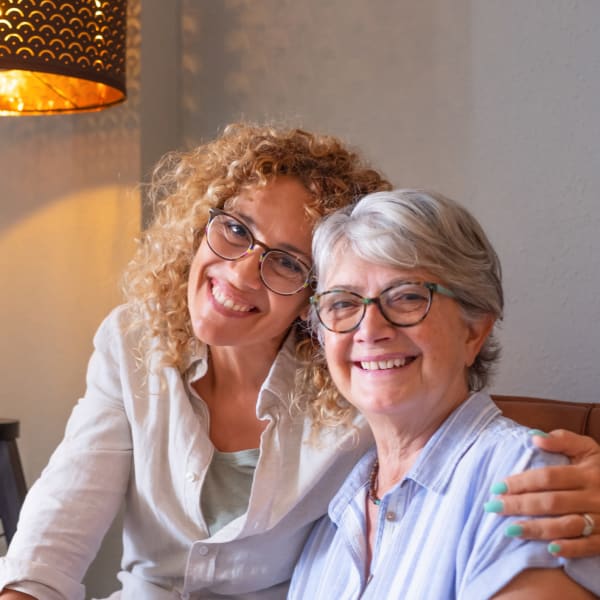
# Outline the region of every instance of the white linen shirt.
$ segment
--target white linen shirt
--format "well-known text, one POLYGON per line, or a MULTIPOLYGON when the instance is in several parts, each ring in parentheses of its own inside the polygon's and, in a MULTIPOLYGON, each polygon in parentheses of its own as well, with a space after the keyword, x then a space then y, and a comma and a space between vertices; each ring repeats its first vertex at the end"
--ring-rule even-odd
POLYGON ((568 575, 596 594, 600 594, 600 557, 567 560, 549 555, 544 541, 531 541, 504 536, 504 529, 516 518, 484 513, 483 506, 488 499, 490 486, 508 474, 550 464, 565 464, 565 456, 544 452, 533 445, 526 428, 500 415, 500 411, 487 394, 477 393, 455 410, 426 444, 409 473, 381 499, 375 531, 374 549, 369 574, 366 563, 366 499, 370 471, 376 456, 374 448, 359 462, 331 503, 328 514, 314 528, 294 573, 288 598, 292 600, 454 600, 482 600, 492 596, 526 568, 564 568, 568 575))
MULTIPOLYGON (((64 437, 38 481, 32 487, 23 506, 17 530, 5 558, 0 559, 0 588, 12 584, 44 600, 82 600, 86 591, 80 582, 118 510, 125 499, 122 564, 118 576, 123 588, 110 597, 125 600, 145 600, 235 598, 247 600, 285 598, 289 578, 313 522, 325 514, 329 500, 372 440, 362 419, 357 421, 358 429, 336 434, 329 432, 318 447, 309 445, 310 422, 303 418, 291 419, 288 403, 296 366, 292 335, 288 337, 260 391, 256 409, 257 418, 268 422, 260 440, 260 454, 246 512, 210 537, 200 509, 200 490, 215 448, 209 438, 209 413, 203 401, 191 404, 185 380, 175 368, 165 368, 152 375, 136 361, 136 335, 129 330, 126 307, 118 307, 106 318, 94 338, 95 347, 88 368, 86 393, 73 410, 64 437)), ((191 359, 188 373, 197 378, 207 372, 207 351, 191 359)))

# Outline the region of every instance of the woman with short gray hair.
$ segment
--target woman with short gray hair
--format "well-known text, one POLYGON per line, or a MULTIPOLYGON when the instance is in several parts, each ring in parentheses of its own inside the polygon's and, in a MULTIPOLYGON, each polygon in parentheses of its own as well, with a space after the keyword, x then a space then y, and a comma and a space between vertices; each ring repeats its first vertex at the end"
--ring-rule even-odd
POLYGON ((416 190, 371 193, 354 206, 330 215, 318 226, 313 241, 313 254, 318 280, 317 293, 311 298, 313 326, 320 340, 329 371, 349 413, 359 411, 369 423, 376 445, 361 458, 330 504, 328 513, 314 528, 296 568, 288 597, 293 600, 329 598, 394 599, 547 598, 561 596, 574 600, 594 597, 588 590, 600 595, 600 558, 565 560, 551 554, 545 543, 504 535, 509 520, 483 511, 489 488, 503 475, 541 466, 566 464, 566 458, 545 453, 532 445, 529 430, 504 417, 484 390, 500 351, 492 332, 504 309, 499 258, 476 219, 458 203, 437 194, 416 190))

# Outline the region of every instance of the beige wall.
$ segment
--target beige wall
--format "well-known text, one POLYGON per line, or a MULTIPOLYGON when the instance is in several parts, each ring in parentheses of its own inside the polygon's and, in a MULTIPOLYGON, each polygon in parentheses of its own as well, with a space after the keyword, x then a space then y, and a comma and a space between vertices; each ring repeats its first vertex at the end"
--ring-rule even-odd
MULTIPOLYGON (((118 278, 132 251, 134 239, 140 228, 140 199, 136 186, 140 179, 139 1, 130 0, 128 75, 129 100, 124 104, 102 112, 60 116, 0 117, 0 326, 2 333, 0 352, 2 391, 0 398, 0 415, 19 419, 21 423, 20 452, 28 485, 35 480, 62 436, 68 415, 85 388, 85 370, 92 347, 92 335, 107 311, 120 301, 118 278)), ((112 532, 110 543, 119 546, 118 534, 112 532)), ((110 589, 114 589, 117 581, 112 573, 110 589)))
MULTIPOLYGON (((132 0, 130 100, 123 106, 93 115, 0 119, 0 263, 2 339, 0 350, 3 384, 0 414, 18 417, 23 425, 20 445, 29 483, 36 477, 60 437, 72 405, 82 393, 92 334, 105 312, 119 300, 116 283, 138 227, 139 213, 135 186, 162 152, 176 145, 187 146, 212 136, 230 120, 275 118, 338 134, 360 147, 397 185, 434 187, 467 203, 487 228, 503 259, 507 294, 506 318, 502 331, 505 353, 494 391, 597 401, 600 378, 596 357, 600 330, 600 210, 597 197, 600 186, 600 119, 597 107, 600 90, 600 3, 595 0, 395 0, 303 0, 188 0, 176 1, 144 0, 141 41, 139 3, 132 0), (146 62, 138 63, 141 42, 146 62)), ((91 592, 99 594, 111 590, 119 543, 114 530, 89 578, 91 592)))
POLYGON ((600 143, 600 60, 600 3, 596 0, 399 0, 332 0, 328 1, 230 0, 215 3, 184 0, 183 87, 183 129, 187 145, 210 136, 228 121, 239 118, 285 117, 288 121, 336 133, 360 146, 396 185, 432 187, 467 204, 486 227, 501 256, 505 270, 506 314, 501 333, 505 353, 493 390, 584 401, 600 401, 600 373, 596 359, 600 337, 600 143))

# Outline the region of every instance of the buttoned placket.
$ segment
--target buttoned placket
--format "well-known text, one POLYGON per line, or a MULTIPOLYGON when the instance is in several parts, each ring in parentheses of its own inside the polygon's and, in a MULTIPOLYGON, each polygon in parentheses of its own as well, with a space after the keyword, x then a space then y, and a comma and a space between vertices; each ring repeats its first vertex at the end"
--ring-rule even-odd
MULTIPOLYGON (((372 584, 376 584, 377 572, 380 567, 379 562, 384 562, 389 547, 400 525, 402 515, 404 514, 409 501, 410 487, 410 480, 405 480, 383 497, 378 507, 377 527, 369 574, 360 598, 366 599, 370 597, 369 587, 373 589, 373 593, 380 593, 372 584)), ((384 563, 381 568, 386 568, 384 563)))
MULTIPOLYGON (((183 593, 189 596, 197 589, 211 583, 216 576, 217 560, 220 548, 220 543, 208 541, 209 535, 206 529, 207 538, 193 543, 189 552, 185 573, 183 593)), ((242 528, 235 537, 243 537, 245 533, 253 534, 266 528, 266 521, 271 512, 269 505, 276 500, 272 490, 258 489, 253 486, 246 515, 254 512, 252 519, 246 519, 242 528), (260 507, 260 510, 253 510, 251 506, 260 507)), ((261 389, 256 410, 270 421, 261 436, 261 447, 265 444, 270 447, 280 446, 278 423, 280 419, 279 410, 279 400, 277 393, 266 388, 261 389)), ((209 455, 209 465, 215 448, 209 443, 209 447, 188 457, 184 478, 186 482, 186 498, 191 499, 199 517, 205 527, 200 505, 200 496, 205 472, 208 466, 197 463, 195 457, 209 455)), ((206 369, 198 369, 193 366, 187 379, 187 387, 193 407, 201 423, 209 423, 208 410, 204 401, 192 386, 193 382, 205 374, 206 369)), ((260 471, 264 469, 282 471, 283 453, 271 453, 267 455, 261 453, 256 469, 255 479, 260 477, 260 471), (265 460, 270 462, 266 465, 265 460)), ((208 431, 205 437, 208 441, 208 431)), ((201 445, 204 438, 200 438, 201 445)))

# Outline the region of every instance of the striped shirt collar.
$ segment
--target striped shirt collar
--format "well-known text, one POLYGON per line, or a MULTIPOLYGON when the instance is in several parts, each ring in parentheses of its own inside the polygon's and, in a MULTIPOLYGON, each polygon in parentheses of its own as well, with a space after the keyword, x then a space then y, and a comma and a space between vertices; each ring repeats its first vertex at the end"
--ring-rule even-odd
MULTIPOLYGON (((447 487, 460 458, 476 440, 480 433, 493 418, 501 412, 487 394, 479 392, 473 394, 450 414, 422 449, 417 459, 405 478, 396 484, 388 493, 392 493, 408 479, 425 488, 442 495, 447 487)), ((360 488, 367 488, 370 474, 376 455, 376 448, 372 447, 361 459, 331 502, 329 508, 329 516, 336 524, 347 507, 355 498, 360 488)))

